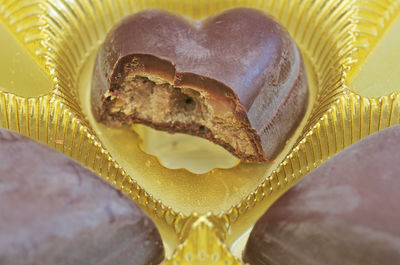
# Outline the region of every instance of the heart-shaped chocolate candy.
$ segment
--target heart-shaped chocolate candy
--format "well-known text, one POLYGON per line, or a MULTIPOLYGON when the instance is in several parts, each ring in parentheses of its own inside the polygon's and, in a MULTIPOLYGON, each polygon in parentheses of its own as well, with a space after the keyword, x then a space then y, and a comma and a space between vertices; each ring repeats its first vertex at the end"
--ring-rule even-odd
POLYGON ((220 145, 244 161, 260 162, 272 159, 278 154, 304 115, 308 99, 308 86, 301 55, 295 43, 284 28, 273 19, 260 11, 244 8, 235 8, 200 21, 195 21, 160 10, 147 10, 125 18, 111 30, 97 55, 92 84, 92 108, 98 120, 112 126, 118 126, 122 124, 142 123, 161 130, 185 133, 206 138, 220 145))

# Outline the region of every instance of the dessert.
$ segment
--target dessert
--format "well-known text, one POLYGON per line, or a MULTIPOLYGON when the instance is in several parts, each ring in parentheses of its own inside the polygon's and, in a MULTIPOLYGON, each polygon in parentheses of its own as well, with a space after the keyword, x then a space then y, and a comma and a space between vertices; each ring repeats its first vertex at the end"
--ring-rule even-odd
POLYGON ((400 160, 400 124, 386 129, 367 137, 347 148, 323 164, 306 176, 273 204, 271 208, 259 220, 251 233, 244 252, 243 260, 251 265, 263 264, 308 264, 336 264, 351 265, 360 264, 364 265, 371 264, 400 264, 400 209, 399 205, 400 195, 400 168, 398 164, 400 160))
POLYGON ((0 128, 0 265, 22 265, 37 264, 46 265, 83 264, 87 265, 96 264, 108 265, 123 264, 160 264, 164 257, 164 248, 157 229, 151 220, 128 198, 94 173, 60 153, 14 132, 0 128))
POLYGON ((273 159, 278 154, 301 120, 304 115, 308 99, 308 84, 301 55, 295 43, 284 28, 272 18, 257 10, 245 8, 235 8, 200 21, 195 21, 160 10, 146 10, 125 18, 111 30, 98 52, 92 79, 91 97, 92 111, 99 121, 111 126, 120 126, 124 124, 141 123, 163 131, 185 133, 205 138, 223 147, 242 160, 252 162, 261 162, 273 159))

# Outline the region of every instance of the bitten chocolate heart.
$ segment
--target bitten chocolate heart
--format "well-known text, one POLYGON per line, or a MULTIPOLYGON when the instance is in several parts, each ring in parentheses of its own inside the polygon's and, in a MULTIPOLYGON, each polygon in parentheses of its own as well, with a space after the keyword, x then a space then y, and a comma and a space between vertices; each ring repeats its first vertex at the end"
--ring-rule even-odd
POLYGON ((92 109, 99 121, 111 126, 119 126, 123 124, 142 123, 161 130, 184 133, 202 137, 220 145, 242 160, 260 162, 272 159, 278 154, 304 115, 308 99, 308 86, 301 55, 295 43, 284 28, 272 18, 257 10, 242 8, 229 10, 201 21, 195 21, 159 10, 146 10, 124 19, 111 30, 97 55, 92 82, 92 109))
POLYGON ((154 224, 132 201, 88 169, 58 152, 11 131, 0 129, 0 264, 5 265, 100 265, 125 265, 136 264, 141 265, 160 264, 164 257, 164 248, 159 234, 154 224))
POLYGON ((244 261, 251 265, 286 264, 306 265, 315 264, 338 265, 387 265, 400 264, 400 166, 400 124, 374 134, 347 148, 323 164, 308 175, 280 198, 272 206, 256 224, 249 238, 243 257, 244 261))

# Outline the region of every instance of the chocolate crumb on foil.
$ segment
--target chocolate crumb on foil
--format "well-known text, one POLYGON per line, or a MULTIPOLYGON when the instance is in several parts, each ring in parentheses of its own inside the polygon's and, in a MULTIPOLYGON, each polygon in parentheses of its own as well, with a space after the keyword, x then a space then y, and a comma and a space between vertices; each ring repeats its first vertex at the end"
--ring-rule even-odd
POLYGON ((164 257, 164 248, 158 231, 151 219, 131 200, 87 168, 60 153, 15 132, 0 128, 0 265, 64 265, 71 264, 98 265, 135 264, 139 265, 160 264, 164 257))
POLYGON ((200 21, 196 21, 160 10, 146 10, 125 18, 113 28, 98 51, 92 80, 91 97, 93 113, 99 121, 111 126, 120 126, 124 124, 140 123, 172 133, 185 133, 205 138, 220 145, 243 161, 254 162, 262 162, 275 159, 304 116, 308 100, 308 84, 301 55, 294 41, 283 27, 272 18, 257 10, 245 8, 235 8, 200 21))

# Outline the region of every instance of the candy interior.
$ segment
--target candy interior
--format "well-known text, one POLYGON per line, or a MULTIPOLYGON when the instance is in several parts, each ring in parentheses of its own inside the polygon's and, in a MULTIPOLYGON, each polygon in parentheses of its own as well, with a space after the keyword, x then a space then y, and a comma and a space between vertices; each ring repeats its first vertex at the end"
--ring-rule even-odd
POLYGON ((251 131, 247 128, 243 126, 243 121, 234 115, 235 111, 235 106, 232 101, 222 100, 218 100, 211 96, 209 96, 207 92, 189 87, 184 87, 174 86, 168 83, 156 76, 148 75, 127 74, 117 91, 108 92, 104 95, 105 99, 104 104, 105 113, 102 114, 102 118, 106 119, 105 123, 111 124, 115 123, 120 124, 121 122, 126 124, 139 123, 146 124, 157 129, 186 133, 206 138, 224 147, 229 151, 243 158, 243 160, 256 160, 255 154, 259 153, 251 139, 251 131))

